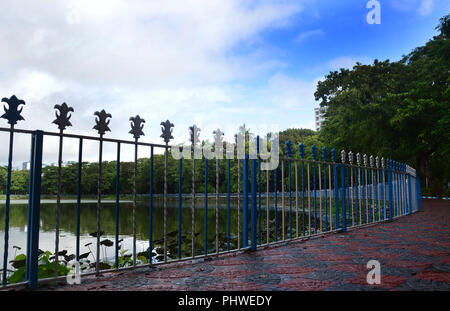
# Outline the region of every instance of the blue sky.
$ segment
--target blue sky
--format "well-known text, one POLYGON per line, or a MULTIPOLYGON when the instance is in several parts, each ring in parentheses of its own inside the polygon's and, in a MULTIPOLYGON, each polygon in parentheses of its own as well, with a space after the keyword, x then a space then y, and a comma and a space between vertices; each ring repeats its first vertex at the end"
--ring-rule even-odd
MULTIPOLYGON (((25 119, 18 127, 30 129, 58 130, 50 123, 54 120, 53 105, 66 102, 75 109, 72 119, 73 126, 68 132, 94 135, 94 111, 104 109, 112 114, 110 137, 130 139, 128 117, 138 114, 146 120, 143 141, 161 142, 159 122, 169 119, 175 124, 174 135, 177 143, 188 140, 188 126, 195 123, 202 129, 201 138, 212 140, 212 131, 219 127, 225 132, 225 139, 231 140, 239 125, 246 123, 254 133, 264 134, 268 131, 293 127, 314 128, 314 108, 318 105, 313 96, 317 83, 331 70, 352 67, 356 62, 371 63, 375 58, 397 60, 432 37, 440 18, 450 12, 450 2, 442 0, 381 0, 381 25, 369 25, 366 21, 368 0, 329 1, 325 0, 254 0, 168 1, 83 0, 45 1, 30 0, 26 1, 1 1, 0 6, 3 17, 0 21, 0 93, 3 98, 14 94, 28 102, 23 112, 25 119)), ((50 162, 58 144, 48 143, 45 150, 50 162)), ((68 144, 65 148, 66 157, 76 154, 77 146, 68 144)), ((29 156, 18 147, 17 162, 29 156)), ((7 140, 0 137, 0 143, 7 140)))

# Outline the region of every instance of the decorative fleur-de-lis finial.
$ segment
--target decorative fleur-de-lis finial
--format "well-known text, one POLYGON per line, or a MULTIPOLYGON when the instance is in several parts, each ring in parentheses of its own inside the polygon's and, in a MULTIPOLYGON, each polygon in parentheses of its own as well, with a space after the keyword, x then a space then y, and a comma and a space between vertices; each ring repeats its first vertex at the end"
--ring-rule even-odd
POLYGON ((173 122, 172 124, 169 120, 164 121, 166 122, 161 122, 160 124, 161 126, 162 134, 160 137, 164 140, 166 144, 169 143, 170 139, 173 139, 172 132, 174 126, 173 122))
POLYGON ((344 163, 345 163, 346 159, 346 154, 345 150, 342 150, 341 153, 341 162, 344 163))
POLYGON ((216 152, 221 153, 223 149, 223 138, 224 134, 220 129, 218 129, 214 131, 213 130, 216 152))
POLYGON ((368 165, 368 159, 367 154, 364 154, 363 157, 363 162, 365 167, 369 166, 368 165))
POLYGON ((135 139, 139 139, 141 137, 139 136, 144 136, 143 129, 145 121, 146 120, 142 119, 139 115, 134 116, 136 117, 130 117, 129 121, 132 121, 130 122, 131 130, 129 131, 130 135, 131 133, 135 139))
POLYGON ((383 170, 385 167, 385 161, 383 156, 381 159, 381 166, 383 170))
POLYGON ((351 150, 348 154, 349 160, 350 165, 353 165, 354 159, 354 155, 352 151, 351 150))
POLYGON ((4 108, 5 113, 0 117, 6 119, 7 119, 9 124, 13 126, 18 122, 16 121, 25 120, 21 115, 21 113, 23 109, 23 107, 19 108, 20 105, 25 105, 25 101, 23 100, 18 99, 15 95, 12 95, 9 99, 5 97, 0 101, 4 102, 8 104, 8 110, 5 105, 4 108))
POLYGON ((111 131, 109 127, 108 126, 110 122, 111 121, 106 119, 108 118, 112 118, 111 114, 107 113, 104 109, 99 112, 97 111, 93 114, 97 116, 96 120, 95 118, 96 125, 92 128, 97 130, 100 136, 102 136, 104 135, 106 131, 111 131))
POLYGON ((369 159, 370 159, 370 167, 373 168, 374 166, 374 158, 372 154, 369 159))
POLYGON ((313 144, 311 147, 311 153, 313 160, 317 160, 317 147, 313 144))
POLYGON ((327 161, 327 149, 328 148, 324 147, 322 149, 322 159, 323 161, 327 161))
POLYGON ((292 154, 292 142, 291 144, 290 140, 289 140, 285 142, 286 148, 286 154, 289 158, 292 154))
POLYGON ((331 156, 332 162, 336 162, 336 150, 334 147, 331 151, 331 156))
POLYGON ((300 143, 299 146, 299 154, 302 160, 303 158, 304 160, 305 154, 305 145, 302 143, 300 143))
POLYGON ((198 128, 194 123, 194 125, 189 127, 190 136, 190 140, 193 145, 196 145, 198 141, 199 143, 200 128, 198 128))
POLYGON ((69 112, 74 112, 74 110, 71 106, 70 108, 65 102, 61 105, 57 104, 53 108, 58 110, 56 111, 55 112, 56 118, 53 122, 53 123, 58 125, 58 127, 61 131, 66 129, 67 126, 72 126, 71 122, 69 121, 71 117, 71 113, 70 115, 69 112), (58 113, 59 110, 59 115, 58 113))
POLYGON ((378 156, 376 156, 375 161, 376 168, 379 168, 380 166, 380 160, 378 156))
POLYGON ((356 155, 357 165, 360 166, 361 166, 361 154, 358 152, 356 155))

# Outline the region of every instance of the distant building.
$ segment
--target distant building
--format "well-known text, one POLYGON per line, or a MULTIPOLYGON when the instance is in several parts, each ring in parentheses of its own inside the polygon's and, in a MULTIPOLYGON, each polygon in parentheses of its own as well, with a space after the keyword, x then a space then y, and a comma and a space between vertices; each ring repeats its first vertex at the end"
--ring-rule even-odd
POLYGON ((27 162, 23 162, 22 165, 22 170, 29 170, 30 168, 30 161, 25 161, 27 162))
POLYGON ((319 131, 321 128, 321 126, 325 118, 324 116, 327 109, 326 107, 320 107, 314 109, 315 113, 315 127, 316 131, 319 131))

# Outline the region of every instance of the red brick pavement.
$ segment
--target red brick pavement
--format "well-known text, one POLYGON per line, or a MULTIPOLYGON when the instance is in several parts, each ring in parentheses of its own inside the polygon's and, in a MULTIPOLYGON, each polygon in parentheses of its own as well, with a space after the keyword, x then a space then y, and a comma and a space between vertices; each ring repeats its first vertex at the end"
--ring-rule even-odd
POLYGON ((423 200, 424 210, 392 221, 348 231, 347 233, 335 233, 324 237, 302 241, 293 241, 287 244, 257 251, 252 253, 232 254, 199 262, 188 262, 105 274, 101 277, 89 276, 82 277, 82 284, 40 288, 44 290, 160 290, 164 291, 177 290, 450 290, 450 202, 442 200, 423 200), (369 285, 366 280, 368 270, 365 265, 372 259, 378 260, 381 265, 381 284, 369 285))

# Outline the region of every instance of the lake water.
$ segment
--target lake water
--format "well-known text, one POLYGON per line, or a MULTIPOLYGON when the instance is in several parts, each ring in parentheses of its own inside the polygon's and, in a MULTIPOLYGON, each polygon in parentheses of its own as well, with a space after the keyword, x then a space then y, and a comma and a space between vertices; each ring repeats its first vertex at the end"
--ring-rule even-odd
MULTIPOLYGON (((9 255, 8 261, 13 259, 18 253, 26 253, 27 219, 27 201, 20 201, 10 205, 9 255), (14 246, 22 248, 19 251, 14 246)), ((80 213, 80 254, 92 251, 88 258, 93 262, 96 250, 96 238, 88 234, 97 231, 97 205, 94 199, 81 204, 80 213), (91 243, 90 247, 85 245, 91 243)), ((60 222, 60 234, 59 251, 67 250, 67 254, 75 254, 76 246, 76 203, 72 201, 66 201, 61 205, 60 222)), ((40 250, 54 252, 55 248, 56 205, 55 201, 43 200, 41 204, 39 246, 40 250)), ((128 254, 132 253, 133 237, 133 204, 129 201, 120 203, 119 214, 119 239, 124 239, 120 244, 122 250, 128 250, 128 254)), ((137 245, 137 252, 146 251, 149 245, 149 201, 139 201, 137 205, 136 229, 137 245)), ((169 200, 167 211, 167 231, 171 237, 168 242, 169 248, 169 258, 175 258, 178 254, 177 234, 178 226, 178 200, 169 200)), ((182 257, 191 256, 191 200, 183 200, 182 217, 182 257)), ((107 203, 102 203, 101 222, 101 229, 104 233, 101 238, 114 241, 115 233, 115 204, 112 200, 107 203)), ((204 199, 197 199, 195 213, 195 232, 199 234, 195 239, 196 256, 204 253, 204 199)), ((163 199, 154 199, 153 212, 153 241, 163 240, 163 199)), ((215 199, 208 200, 208 246, 209 252, 215 252, 216 217, 215 212, 215 199)), ((227 214, 226 199, 222 199, 219 208, 219 230, 220 250, 226 250, 227 214)), ((238 220, 237 201, 233 200, 230 215, 231 249, 237 247, 237 227, 238 220)), ((5 205, 0 203, 0 267, 3 267, 4 229, 5 205)), ((266 205, 264 200, 261 205, 261 242, 266 244, 266 205)), ((101 247, 101 260, 114 261, 115 247, 101 247)), ((270 226, 271 230, 270 239, 274 241, 274 202, 269 202, 270 226)), ((287 238, 289 234, 289 201, 285 200, 285 233, 287 238)), ((278 202, 278 239, 281 239, 281 202, 278 202)), ((295 204, 293 201, 292 214, 293 234, 295 234, 295 204)), ((162 246, 162 243, 154 243, 154 250, 162 246)), ((240 219, 242 231, 242 202, 241 201, 240 219)), ((303 220, 299 217, 299 228, 303 220)), ((299 216, 301 212, 299 202, 299 216)), ((242 232, 241 233, 241 247, 242 245, 242 232)))

